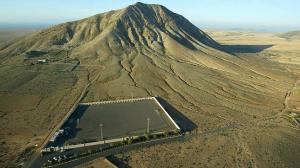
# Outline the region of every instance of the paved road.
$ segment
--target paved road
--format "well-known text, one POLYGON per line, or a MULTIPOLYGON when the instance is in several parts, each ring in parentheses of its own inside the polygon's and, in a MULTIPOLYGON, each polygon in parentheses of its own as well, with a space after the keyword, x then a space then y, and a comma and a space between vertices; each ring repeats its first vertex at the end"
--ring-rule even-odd
MULTIPOLYGON (((72 160, 68 162, 63 163, 59 165, 53 166, 55 168, 70 168, 95 159, 100 157, 112 155, 114 154, 128 151, 143 147, 164 143, 176 140, 184 140, 184 136, 182 135, 178 135, 180 136, 175 136, 158 139, 146 141, 128 145, 121 146, 113 148, 103 151, 88 155, 88 156, 77 158, 79 159, 72 160)), ((85 147, 74 149, 69 151, 61 152, 57 152, 55 153, 42 156, 40 155, 35 161, 33 165, 32 163, 32 167, 37 168, 35 167, 40 167, 48 160, 56 156, 56 157, 65 155, 74 154, 79 154, 84 153, 88 151, 99 150, 99 149, 105 147, 101 145, 96 145, 94 146, 85 147)))
POLYGON ((64 156, 62 155, 78 154, 83 153, 89 150, 94 150, 102 148, 108 145, 94 145, 96 146, 91 146, 80 148, 78 148, 62 152, 57 152, 50 154, 45 154, 43 155, 40 153, 32 161, 30 165, 27 165, 31 168, 36 168, 40 167, 48 160, 54 158, 52 157, 64 156))

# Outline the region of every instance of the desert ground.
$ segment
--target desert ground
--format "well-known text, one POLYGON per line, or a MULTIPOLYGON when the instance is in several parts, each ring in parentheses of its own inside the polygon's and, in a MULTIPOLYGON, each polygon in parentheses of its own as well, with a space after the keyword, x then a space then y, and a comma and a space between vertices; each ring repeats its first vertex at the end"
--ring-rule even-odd
MULTIPOLYGON (((297 141, 300 129, 299 124, 289 114, 294 113, 300 114, 300 59, 299 40, 290 40, 278 37, 278 33, 267 33, 224 31, 218 31, 206 30, 209 35, 220 43, 227 46, 233 46, 233 50, 239 49, 239 52, 235 54, 242 59, 253 63, 253 67, 258 66, 264 67, 271 66, 273 72, 272 76, 266 75, 272 78, 276 75, 278 78, 274 82, 282 80, 282 86, 287 88, 281 93, 277 92, 274 96, 279 98, 277 102, 268 102, 264 110, 260 109, 262 106, 253 101, 246 104, 252 104, 250 108, 245 106, 241 109, 235 109, 243 100, 237 100, 235 105, 231 106, 229 112, 220 106, 218 110, 212 110, 212 107, 201 105, 203 111, 211 117, 204 116, 198 117, 198 113, 192 110, 188 113, 191 119, 196 118, 192 121, 201 121, 197 124, 202 132, 197 135, 184 142, 176 142, 148 148, 117 155, 118 158, 131 167, 296 167, 300 165, 299 156, 300 149, 297 141), (289 86, 287 79, 278 76, 283 67, 288 73, 294 75, 292 84, 289 86), (218 121, 213 121, 214 115, 218 121), (209 111, 214 111, 214 114, 210 114, 209 111), (268 62, 274 65, 267 65, 268 62), (273 108, 278 105, 278 109, 273 108)), ((271 83, 259 86, 265 90, 265 94, 271 88, 280 91, 276 83, 271 83)), ((239 91, 225 98, 236 98, 243 92, 239 91)), ((255 99, 260 100, 266 100, 258 95, 255 99)), ((227 107, 230 103, 226 103, 222 105, 227 107)), ((179 106, 178 109, 187 110, 179 106)), ((233 93, 232 90, 226 93, 233 93)))
POLYGON ((0 127, 0 163, 2 167, 14 167, 30 157, 41 145, 49 134, 77 101, 88 102, 126 98, 156 96, 163 99, 197 126, 198 132, 183 142, 173 142, 116 155, 120 160, 132 167, 300 167, 299 125, 297 118, 300 112, 300 78, 299 40, 286 39, 272 33, 254 33, 219 31, 201 31, 184 18, 158 5, 147 5, 138 3, 126 8, 101 14, 88 18, 55 26, 25 37, 0 49, 0 127), (36 63, 35 57, 48 60, 47 64, 36 63), (25 55, 33 58, 29 60, 24 60, 25 55))
POLYGON ((75 167, 76 168, 115 168, 115 165, 114 165, 108 161, 103 158, 99 158, 99 159, 94 160, 90 162, 86 163, 83 164, 75 167))
POLYGON ((273 60, 281 63, 294 64, 300 64, 300 60, 299 56, 300 50, 300 39, 299 35, 295 38, 289 39, 291 38, 284 38, 280 36, 286 33, 266 33, 248 32, 226 31, 217 31, 207 30, 208 34, 212 36, 216 40, 220 42, 225 45, 249 45, 251 49, 251 45, 257 45, 257 51, 260 51, 258 55, 263 55, 273 60), (266 48, 263 50, 261 49, 266 48))
POLYGON ((0 45, 4 43, 5 43, 9 42, 17 38, 33 33, 38 31, 38 29, 33 29, 27 28, 29 29, 14 28, 10 29, 4 28, 0 28, 0 45))

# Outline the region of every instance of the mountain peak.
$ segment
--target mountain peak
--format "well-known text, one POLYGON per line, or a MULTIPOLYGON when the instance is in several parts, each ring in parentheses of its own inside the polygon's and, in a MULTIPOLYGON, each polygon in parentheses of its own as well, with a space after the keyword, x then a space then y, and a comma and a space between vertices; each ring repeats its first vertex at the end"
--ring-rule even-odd
POLYGON ((146 7, 155 6, 161 6, 163 5, 155 4, 149 4, 141 2, 136 2, 135 4, 129 5, 129 7, 132 6, 139 7, 143 7, 148 6, 146 7))
POLYGON ((206 34, 181 15, 175 13, 160 5, 154 4, 146 4, 138 2, 123 9, 104 13, 80 20, 58 25, 42 31, 34 36, 24 40, 21 44, 28 47, 21 47, 20 53, 43 48, 48 48, 60 46, 80 50, 82 56, 87 52, 97 54, 100 49, 107 50, 110 55, 116 54, 118 55, 125 51, 135 48, 139 50, 146 47, 156 51, 164 52, 173 46, 178 45, 191 50, 204 50, 208 48, 217 48, 218 44, 206 34))
POLYGON ((140 2, 135 2, 137 3, 133 4, 133 6, 142 6, 147 5, 147 4, 140 2))
POLYGON ((165 7, 161 5, 157 4, 148 4, 140 2, 138 2, 132 5, 130 5, 125 9, 138 9, 142 12, 146 12, 147 14, 147 10, 162 11, 167 12, 168 12, 168 13, 172 11, 170 11, 165 7))

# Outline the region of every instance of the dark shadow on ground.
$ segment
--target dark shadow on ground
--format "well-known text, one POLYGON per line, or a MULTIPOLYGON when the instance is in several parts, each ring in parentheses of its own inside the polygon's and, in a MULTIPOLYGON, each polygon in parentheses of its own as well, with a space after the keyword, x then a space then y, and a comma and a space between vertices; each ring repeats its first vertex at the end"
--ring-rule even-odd
POLYGON ((170 104, 165 100, 163 98, 157 97, 156 98, 159 102, 169 114, 174 120, 178 125, 183 132, 191 131, 197 128, 197 125, 185 116, 170 104))
POLYGON ((232 53, 257 53, 269 48, 273 46, 274 45, 222 45, 222 49, 227 52, 232 53))
POLYGON ((30 51, 26 52, 27 53, 23 56, 27 59, 30 59, 40 57, 45 55, 49 53, 50 52, 44 51, 39 51, 34 50, 30 51))
POLYGON ((107 156, 106 159, 108 160, 119 168, 129 168, 131 167, 126 164, 126 162, 125 164, 126 160, 122 160, 117 157, 113 155, 109 155, 111 156, 107 156))
MULTIPOLYGON (((46 147, 55 146, 63 146, 64 144, 67 140, 75 138, 78 132, 81 131, 81 128, 76 128, 77 126, 77 119, 79 119, 81 118, 88 107, 89 106, 83 105, 79 105, 76 109, 66 121, 60 129, 64 129, 64 133, 58 137, 54 143, 51 143, 49 142, 46 147)), ((95 141, 93 140, 86 140, 89 141, 95 141)))

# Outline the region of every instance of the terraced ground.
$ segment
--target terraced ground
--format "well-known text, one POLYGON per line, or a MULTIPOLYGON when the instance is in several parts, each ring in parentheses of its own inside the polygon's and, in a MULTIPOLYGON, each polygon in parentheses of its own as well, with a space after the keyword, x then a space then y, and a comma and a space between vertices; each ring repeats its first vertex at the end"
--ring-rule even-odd
POLYGON ((157 96, 162 98, 198 126, 198 133, 184 142, 175 142, 129 152, 124 155, 124 162, 133 167, 298 167, 300 157, 299 126, 287 117, 291 111, 299 113, 299 76, 300 69, 298 65, 280 61, 280 59, 288 60, 289 56, 294 57, 297 49, 293 42, 285 40, 275 44, 267 39, 258 45, 274 45, 260 51, 251 49, 251 53, 244 53, 245 45, 235 53, 232 47, 223 45, 243 44, 252 45, 254 34, 250 36, 240 33, 236 35, 222 35, 210 34, 216 41, 181 16, 172 12, 161 6, 138 3, 123 9, 102 14, 85 19, 55 26, 11 43, 0 50, 0 92, 1 160, 2 167, 9 167, 19 163, 31 153, 35 144, 41 145, 44 139, 85 90, 82 102, 108 100, 122 98, 157 96), (48 51, 48 58, 55 58, 57 49, 66 55, 60 55, 58 59, 49 59, 49 64, 36 64, 34 60, 24 61, 24 55, 29 51, 48 51), (279 51, 274 49, 286 45, 290 47, 279 51), (280 54, 274 58, 269 52, 273 48, 272 54, 280 54), (237 36, 245 37, 242 39, 232 40, 237 36))

